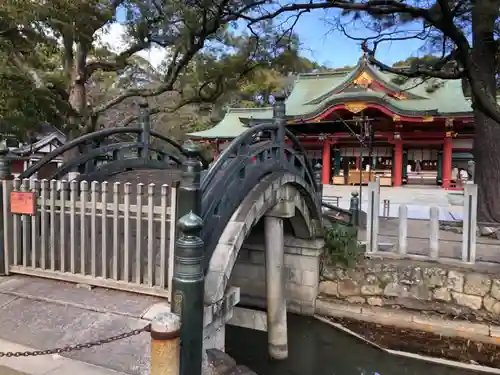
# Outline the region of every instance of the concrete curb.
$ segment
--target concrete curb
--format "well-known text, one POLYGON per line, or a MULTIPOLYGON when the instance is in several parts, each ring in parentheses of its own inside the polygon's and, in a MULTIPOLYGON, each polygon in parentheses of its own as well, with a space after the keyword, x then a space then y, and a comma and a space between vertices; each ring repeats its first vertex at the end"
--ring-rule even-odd
MULTIPOLYGON (((69 374, 78 375, 127 375, 127 374, 110 369, 94 365, 89 363, 71 359, 57 355, 47 355, 31 357, 4 357, 0 358, 0 365, 28 375, 65 375, 69 374)), ((4 340, 0 339, 0 352, 18 352, 33 351, 38 350, 32 348, 4 340)))
POLYGON ((500 374, 500 369, 480 365, 468 364, 447 359, 434 357, 425 356, 413 353, 394 350, 384 348, 348 329, 340 324, 332 322, 322 316, 314 315, 314 318, 318 320, 350 335, 364 342, 365 343, 389 354, 418 360, 463 369, 474 371, 479 371, 492 374, 500 374))
POLYGON ((386 308, 358 305, 350 305, 328 301, 323 299, 316 299, 315 313, 320 315, 343 318, 352 318, 363 321, 402 328, 412 329, 436 334, 451 337, 458 337, 491 344, 500 345, 500 327, 483 323, 470 322, 462 320, 450 320, 399 310, 390 310, 386 308))

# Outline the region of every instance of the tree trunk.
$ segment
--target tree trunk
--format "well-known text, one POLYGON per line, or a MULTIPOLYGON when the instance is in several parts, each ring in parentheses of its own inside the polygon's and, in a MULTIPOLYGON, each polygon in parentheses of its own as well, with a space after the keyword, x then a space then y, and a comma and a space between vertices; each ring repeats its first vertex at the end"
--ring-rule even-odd
POLYGON ((478 185, 478 221, 483 222, 500 222, 500 136, 499 125, 489 117, 480 112, 476 111, 474 115, 475 123, 475 130, 474 155, 476 163, 475 170, 475 181, 478 185))
MULTIPOLYGON (((86 91, 85 84, 83 84, 77 80, 75 80, 71 89, 69 101, 73 109, 75 109, 78 114, 80 114, 80 117, 72 117, 69 119, 70 123, 70 130, 66 133, 67 142, 71 141, 79 136, 79 130, 84 119, 86 107, 86 91)), ((71 149, 64 153, 63 157, 63 161, 67 162, 75 158, 80 154, 80 150, 76 147, 71 149)))
MULTIPOLYGON (((499 124, 480 111, 474 110, 475 132, 474 147, 473 151, 476 163, 475 172, 475 181, 478 185, 478 222, 500 222, 500 129, 499 124)), ((475 65, 473 73, 483 85, 484 90, 496 95, 496 62, 497 46, 494 40, 493 31, 499 4, 485 0, 477 0, 472 15, 472 26, 473 38, 472 58, 475 65)))

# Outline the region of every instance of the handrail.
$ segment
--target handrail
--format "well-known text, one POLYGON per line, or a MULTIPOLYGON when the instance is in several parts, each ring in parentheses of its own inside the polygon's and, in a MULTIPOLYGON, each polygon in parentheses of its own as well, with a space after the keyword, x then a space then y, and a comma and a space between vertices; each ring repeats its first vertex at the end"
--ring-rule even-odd
MULTIPOLYGON (((182 145, 181 145, 177 142, 159 133, 152 131, 150 131, 150 136, 157 138, 164 141, 168 143, 178 150, 183 156, 187 156, 183 149, 182 145)), ((202 164, 204 169, 210 168, 209 167, 210 162, 207 159, 202 156, 200 156, 200 160, 202 164)))
POLYGON ((49 153, 19 175, 19 178, 29 178, 44 165, 60 155, 71 149, 84 143, 95 138, 104 137, 114 134, 123 133, 140 133, 144 130, 141 128, 114 128, 104 129, 91 133, 81 136, 71 141, 49 153))
POLYGON ((331 210, 347 214, 351 214, 353 213, 349 210, 340 208, 341 207, 334 206, 329 204, 325 202, 321 202, 321 206, 325 207, 331 210))
POLYGON ((248 129, 232 140, 228 147, 222 152, 215 162, 209 169, 207 174, 202 181, 201 186, 201 190, 204 191, 224 164, 229 158, 229 155, 233 155, 234 153, 239 147, 244 145, 245 141, 254 137, 260 132, 268 130, 277 130, 279 126, 278 124, 259 124, 248 129))
POLYGON ((309 160, 306 156, 306 152, 304 148, 296 136, 289 129, 285 128, 285 134, 292 142, 292 143, 296 145, 299 149, 298 151, 304 155, 305 163, 307 170, 312 178, 312 181, 314 185, 314 190, 318 192, 319 188, 316 180, 314 177, 314 171, 309 160))
POLYGON ((124 143, 119 143, 111 144, 95 149, 65 163, 54 172, 50 176, 49 180, 57 177, 62 175, 66 175, 72 168, 79 166, 95 158, 100 155, 117 150, 121 150, 139 147, 142 147, 143 143, 129 142, 124 143))

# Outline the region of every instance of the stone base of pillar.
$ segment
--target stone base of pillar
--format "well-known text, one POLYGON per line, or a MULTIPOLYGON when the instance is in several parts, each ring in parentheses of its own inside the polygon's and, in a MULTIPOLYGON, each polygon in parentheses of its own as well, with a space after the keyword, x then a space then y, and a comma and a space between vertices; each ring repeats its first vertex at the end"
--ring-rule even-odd
POLYGON ((216 349, 224 351, 225 347, 225 325, 233 316, 234 307, 240 302, 240 291, 238 287, 231 287, 226 293, 223 303, 219 303, 209 306, 205 306, 204 317, 204 330, 203 335, 204 339, 203 346, 204 350, 211 349, 216 349))
POLYGON ((208 349, 216 349, 221 351, 225 351, 225 323, 219 320, 213 322, 204 328, 204 333, 203 350, 205 351, 208 349))

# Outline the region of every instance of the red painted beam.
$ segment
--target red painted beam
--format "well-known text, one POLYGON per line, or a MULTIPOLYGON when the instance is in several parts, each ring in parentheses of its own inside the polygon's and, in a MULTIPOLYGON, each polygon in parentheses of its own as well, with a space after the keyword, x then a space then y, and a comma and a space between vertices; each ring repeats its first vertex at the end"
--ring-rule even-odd
MULTIPOLYGON (((425 117, 414 117, 398 115, 398 114, 386 107, 377 104, 371 103, 367 103, 365 108, 373 108, 378 110, 388 116, 392 117, 397 116, 399 121, 404 122, 409 122, 424 123, 425 117)), ((344 104, 339 104, 329 108, 319 115, 312 118, 304 119, 303 122, 316 122, 320 121, 325 118, 332 113, 339 110, 344 110, 349 111, 348 107, 344 104)), ((430 123, 440 120, 444 121, 448 117, 442 116, 433 116, 434 120, 430 123)), ((465 116, 455 117, 455 119, 460 121, 469 119, 473 116, 465 116)))

